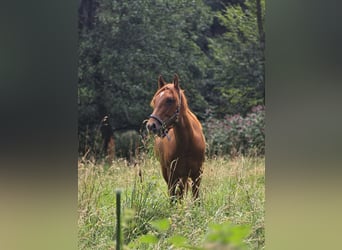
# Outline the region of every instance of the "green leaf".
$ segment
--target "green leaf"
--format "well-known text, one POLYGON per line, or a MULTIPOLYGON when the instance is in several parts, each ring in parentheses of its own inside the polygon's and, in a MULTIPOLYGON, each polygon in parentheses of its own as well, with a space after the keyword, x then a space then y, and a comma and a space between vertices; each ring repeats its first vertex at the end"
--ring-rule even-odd
POLYGON ((170 223, 169 219, 162 219, 160 220, 152 221, 151 224, 156 230, 163 232, 167 231, 170 227, 170 223))
POLYGON ((211 242, 220 243, 225 245, 244 246, 244 244, 243 240, 247 237, 250 232, 250 227, 246 225, 233 225, 229 222, 224 222, 226 223, 218 224, 213 224, 209 226, 210 230, 206 238, 206 242, 211 242))
POLYGON ((156 236, 149 234, 145 235, 143 235, 139 238, 138 239, 139 242, 142 243, 150 244, 154 244, 158 242, 158 238, 156 236))
POLYGON ((187 245, 187 239, 184 237, 179 235, 175 235, 171 237, 168 240, 168 242, 176 247, 181 247, 187 245))

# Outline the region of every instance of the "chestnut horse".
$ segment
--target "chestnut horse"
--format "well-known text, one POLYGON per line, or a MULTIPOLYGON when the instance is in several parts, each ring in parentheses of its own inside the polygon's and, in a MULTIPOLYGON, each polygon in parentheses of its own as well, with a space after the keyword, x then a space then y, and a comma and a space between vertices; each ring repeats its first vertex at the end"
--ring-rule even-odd
POLYGON ((184 192, 187 188, 189 177, 192 181, 192 192, 194 199, 198 198, 203 169, 202 166, 205 156, 205 139, 202 131, 202 127, 196 116, 190 110, 185 96, 179 85, 179 80, 176 73, 172 83, 166 83, 161 75, 159 76, 158 83, 158 89, 151 102, 151 106, 154 112, 149 116, 146 126, 148 130, 156 135, 155 144, 155 152, 160 162, 163 176, 168 186, 169 194, 172 200, 183 197, 184 192))

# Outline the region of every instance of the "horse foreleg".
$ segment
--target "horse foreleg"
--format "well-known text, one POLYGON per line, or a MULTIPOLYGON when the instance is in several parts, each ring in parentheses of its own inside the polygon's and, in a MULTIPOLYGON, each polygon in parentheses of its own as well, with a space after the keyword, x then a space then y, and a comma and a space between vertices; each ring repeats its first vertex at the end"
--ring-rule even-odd
POLYGON ((177 202, 176 190, 177 188, 177 180, 169 180, 168 183, 168 190, 171 201, 171 203, 173 203, 177 202))
POLYGON ((186 187, 186 184, 187 178, 180 178, 178 179, 176 178, 171 180, 168 185, 170 198, 171 198, 171 202, 173 203, 177 201, 182 199, 184 195, 184 191, 186 187))
POLYGON ((179 177, 178 184, 176 190, 177 197, 180 199, 182 199, 184 195, 185 191, 187 187, 187 183, 188 177, 181 177, 180 179, 179 177))
POLYGON ((192 193, 194 200, 197 200, 199 197, 199 189, 201 181, 202 175, 203 174, 198 174, 200 175, 193 175, 191 176, 192 182, 192 193))

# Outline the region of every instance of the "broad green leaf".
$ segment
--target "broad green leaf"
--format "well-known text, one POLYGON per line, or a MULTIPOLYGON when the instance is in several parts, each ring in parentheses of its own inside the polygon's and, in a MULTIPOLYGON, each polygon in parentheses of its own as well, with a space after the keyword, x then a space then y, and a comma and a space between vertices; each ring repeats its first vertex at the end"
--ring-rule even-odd
POLYGON ((187 239, 184 237, 179 235, 175 235, 171 237, 168 240, 169 243, 174 245, 176 247, 181 247, 187 244, 187 239))
POLYGON ((169 219, 162 219, 160 220, 152 221, 151 224, 156 230, 163 232, 167 231, 170 227, 170 223, 169 219))
POLYGON ((142 235, 138 240, 139 242, 144 243, 150 244, 154 244, 158 242, 158 238, 156 236, 149 234, 145 235, 142 235))

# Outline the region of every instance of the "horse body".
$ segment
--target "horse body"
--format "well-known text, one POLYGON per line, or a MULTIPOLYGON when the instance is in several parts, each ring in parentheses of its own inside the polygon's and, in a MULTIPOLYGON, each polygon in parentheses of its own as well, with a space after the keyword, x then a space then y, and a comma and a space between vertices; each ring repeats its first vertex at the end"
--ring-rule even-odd
POLYGON ((169 193, 171 197, 175 197, 182 198, 188 183, 189 177, 192 182, 192 190, 193 196, 196 200, 199 195, 199 188, 202 176, 205 151, 205 139, 202 131, 202 127, 196 116, 189 109, 186 98, 184 94, 179 87, 177 74, 175 75, 173 83, 165 83, 161 76, 159 78, 159 88, 152 100, 151 105, 154 109, 147 123, 147 129, 158 135, 155 140, 155 152, 160 162, 163 176, 168 186, 169 193))

